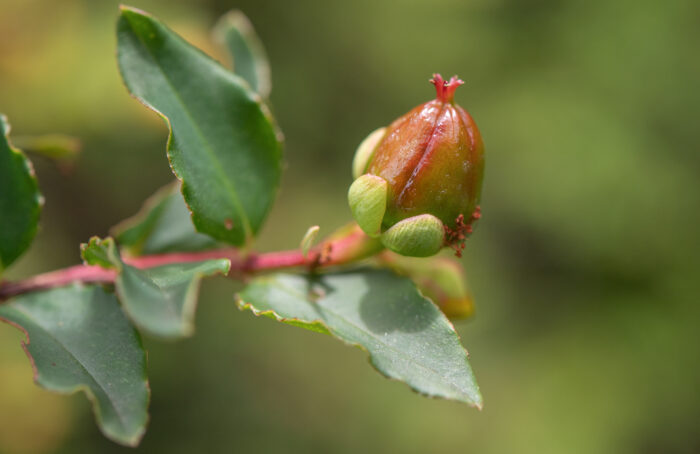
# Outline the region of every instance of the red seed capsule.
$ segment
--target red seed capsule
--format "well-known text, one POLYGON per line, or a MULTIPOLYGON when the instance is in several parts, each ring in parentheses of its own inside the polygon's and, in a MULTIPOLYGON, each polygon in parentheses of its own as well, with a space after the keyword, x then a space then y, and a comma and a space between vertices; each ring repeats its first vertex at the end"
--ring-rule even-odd
POLYGON ((478 208, 484 169, 484 149, 481 136, 471 116, 461 107, 454 103, 454 92, 463 82, 455 76, 446 81, 437 73, 430 81, 436 86, 437 98, 415 108, 392 123, 380 138, 377 132, 361 145, 354 166, 357 173, 368 174, 380 177, 387 182, 386 208, 381 221, 381 232, 385 231, 402 220, 429 213, 442 221, 445 231, 444 246, 458 246, 471 231, 471 224, 479 215, 478 208))

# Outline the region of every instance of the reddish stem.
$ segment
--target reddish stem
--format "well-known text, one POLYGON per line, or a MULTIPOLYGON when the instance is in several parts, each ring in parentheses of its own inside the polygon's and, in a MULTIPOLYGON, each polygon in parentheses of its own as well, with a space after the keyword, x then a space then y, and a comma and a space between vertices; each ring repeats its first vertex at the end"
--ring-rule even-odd
POLYGON ((108 282, 112 282, 116 276, 116 271, 112 270, 107 270, 97 266, 78 265, 67 268, 40 274, 24 280, 13 282, 6 282, 0 285, 0 302, 9 297, 33 291, 67 285, 72 282, 78 281, 87 283, 108 282))
MULTIPOLYGON (((229 259, 231 263, 230 275, 240 277, 251 274, 288 268, 303 267, 311 269, 347 263, 361 259, 378 251, 375 241, 364 235, 359 228, 354 228, 345 234, 325 241, 305 255, 299 250, 278 251, 265 253, 255 253, 244 256, 237 249, 232 248, 186 253, 173 253, 123 258, 126 264, 143 269, 178 263, 184 263, 215 259, 229 259)), ((85 283, 112 283, 118 274, 115 270, 107 270, 98 266, 76 265, 70 267, 34 276, 20 281, 0 283, 0 302, 14 296, 33 291, 63 286, 79 281, 85 283)))

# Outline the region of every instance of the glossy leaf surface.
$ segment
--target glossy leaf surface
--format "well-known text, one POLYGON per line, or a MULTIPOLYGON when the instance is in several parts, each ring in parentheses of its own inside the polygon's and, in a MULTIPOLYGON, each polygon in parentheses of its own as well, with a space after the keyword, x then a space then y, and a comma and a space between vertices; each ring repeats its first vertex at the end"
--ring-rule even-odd
POLYGON ((124 6, 118 24, 118 63, 124 82, 133 95, 165 119, 170 129, 167 151, 174 174, 182 181, 182 193, 193 214, 192 219, 197 230, 222 241, 236 245, 246 245, 259 230, 273 202, 281 174, 281 141, 267 108, 244 81, 185 41, 159 21, 146 13, 124 6))
POLYGON ((482 399, 464 350, 452 325, 433 303, 421 295, 410 280, 387 270, 364 269, 311 277, 289 274, 279 274, 257 278, 238 296, 239 307, 288 323, 320 332, 328 332, 346 343, 360 346, 369 352, 371 362, 375 368, 387 377, 403 381, 421 394, 458 400, 481 408, 482 399))

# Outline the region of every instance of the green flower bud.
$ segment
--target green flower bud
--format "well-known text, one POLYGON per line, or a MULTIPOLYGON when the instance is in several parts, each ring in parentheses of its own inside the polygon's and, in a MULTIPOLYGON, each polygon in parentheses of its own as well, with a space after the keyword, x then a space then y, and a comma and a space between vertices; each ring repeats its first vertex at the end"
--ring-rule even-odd
POLYGON ((379 236, 382 222, 385 214, 388 186, 387 182, 382 178, 372 175, 366 174, 355 180, 350 187, 348 194, 349 203, 353 216, 362 230, 368 235, 372 237, 379 236))
MULTIPOLYGON (((466 236, 472 232, 472 223, 480 217, 479 202, 484 168, 483 145, 480 134, 471 116, 453 101, 455 89, 464 82, 455 77, 446 82, 437 73, 431 81, 436 87, 437 95, 435 99, 417 107, 395 121, 386 128, 375 131, 364 140, 358 149, 353 164, 353 173, 356 179, 363 173, 383 179, 387 184, 386 205, 379 229, 386 234, 401 221, 426 214, 431 215, 440 221, 443 234, 443 246, 452 246, 460 257, 466 236)), ((393 232, 386 245, 405 245, 407 240, 399 240, 393 232)), ((358 223, 367 225, 375 233, 376 217, 379 210, 375 208, 371 224, 366 224, 366 219, 358 223)), ((419 250, 424 252, 427 248, 417 244, 401 250, 419 250)), ((363 204, 356 199, 350 203, 356 207, 363 204)), ((433 240, 438 236, 434 234, 429 238, 433 240)), ((403 228, 395 231, 408 231, 403 228)))
POLYGON ((416 257, 427 257, 437 254, 444 245, 444 238, 445 234, 443 223, 433 215, 427 214, 411 217, 398 222, 381 235, 381 240, 383 245, 389 249, 401 255, 416 257))
POLYGON ((368 164, 379 142, 384 136, 387 128, 383 127, 372 132, 362 141, 357 150, 353 160, 353 178, 357 179, 358 178, 365 173, 368 164))

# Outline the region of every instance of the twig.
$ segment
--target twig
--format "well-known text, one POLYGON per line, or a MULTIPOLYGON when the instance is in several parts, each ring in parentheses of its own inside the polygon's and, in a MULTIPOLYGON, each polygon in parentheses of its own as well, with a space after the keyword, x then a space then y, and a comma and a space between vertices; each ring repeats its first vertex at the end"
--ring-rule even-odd
MULTIPOLYGON (((376 245, 358 229, 354 229, 344 236, 324 242, 305 256, 301 250, 293 250, 262 253, 253 253, 245 256, 237 249, 233 248, 183 253, 172 253, 123 258, 126 264, 142 269, 151 268, 170 264, 196 262, 213 259, 229 259, 231 263, 230 276, 241 277, 251 274, 290 268, 305 267, 309 269, 343 264, 361 259, 377 251, 376 245)), ((98 266, 77 265, 37 275, 23 280, 0 283, 0 302, 24 293, 68 285, 73 282, 94 283, 113 283, 117 275, 115 270, 104 269, 98 266)))

